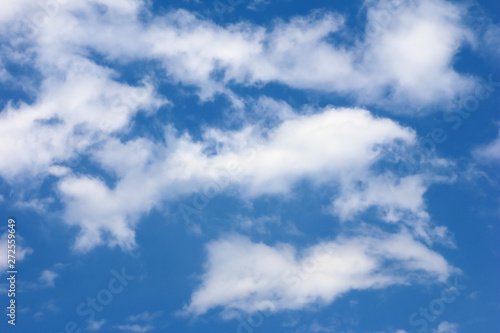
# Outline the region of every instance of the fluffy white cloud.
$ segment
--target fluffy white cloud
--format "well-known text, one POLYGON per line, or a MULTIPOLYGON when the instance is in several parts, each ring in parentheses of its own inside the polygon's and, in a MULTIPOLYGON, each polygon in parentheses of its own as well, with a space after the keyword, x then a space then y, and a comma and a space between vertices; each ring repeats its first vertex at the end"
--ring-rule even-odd
POLYGON ((0 113, 0 154, 10 157, 0 160, 0 175, 10 181, 14 181, 20 176, 23 180, 37 175, 64 171, 54 169, 53 164, 67 161, 88 149, 91 145, 129 126, 131 118, 140 110, 156 108, 165 101, 160 98, 156 98, 151 85, 135 87, 117 82, 112 79, 113 72, 108 69, 98 66, 84 59, 72 58, 65 70, 57 71, 53 74, 63 76, 57 78, 51 77, 46 79, 41 86, 38 99, 32 104, 21 103, 18 107, 9 103, 0 113))
POLYGON ((447 237, 447 228, 440 226, 431 226, 430 217, 426 210, 424 196, 429 186, 433 183, 448 180, 443 178, 433 177, 425 173, 414 174, 398 177, 390 172, 377 175, 370 175, 364 179, 359 179, 355 181, 344 179, 337 198, 333 202, 332 211, 339 216, 341 220, 356 220, 359 214, 369 209, 374 208, 374 216, 388 223, 404 223, 417 236, 430 243, 434 240, 439 240, 450 245, 454 246, 447 237))
POLYGON ((233 316, 235 310, 250 313, 263 310, 276 311, 292 309, 300 309, 318 304, 327 304, 348 291, 379 288, 426 279, 444 281, 457 270, 448 264, 443 257, 415 240, 409 233, 404 230, 397 234, 387 234, 371 229, 369 234, 347 237, 341 236, 331 241, 325 241, 299 251, 290 245, 281 243, 271 246, 261 243, 254 243, 245 237, 234 235, 215 240, 207 245, 207 259, 199 288, 193 293, 190 304, 182 310, 187 314, 201 315, 217 307, 222 307, 224 316, 233 316))
POLYGON ((19 15, 23 13, 29 12, 36 8, 37 2, 30 0, 21 0, 17 1, 4 1, 2 4, 2 10, 0 16, 0 22, 7 22, 19 18, 19 15))
MULTIPOLYGON (((473 81, 466 75, 461 75, 453 69, 452 62, 454 57, 465 42, 472 42, 474 38, 472 33, 465 25, 462 20, 466 13, 466 9, 446 1, 434 1, 430 0, 416 1, 388 1, 375 2, 374 6, 368 9, 368 26, 375 30, 367 40, 367 48, 363 56, 365 66, 369 68, 370 79, 375 80, 376 84, 368 84, 366 89, 376 92, 375 99, 380 98, 376 89, 382 88, 384 93, 388 93, 392 102, 405 105, 423 106, 441 101, 449 101, 459 94, 469 91, 472 87, 473 81)), ((386 98, 379 103, 386 104, 386 98)))
MULTIPOLYGON (((272 82, 278 82, 295 88, 311 89, 348 95, 364 103, 377 104, 402 112, 413 112, 418 108, 451 102, 458 95, 472 89, 474 79, 454 71, 453 59, 463 45, 475 38, 463 22, 466 11, 460 5, 441 0, 395 1, 379 1, 367 2, 367 30, 360 43, 329 41, 331 35, 345 36, 353 34, 344 24, 345 18, 335 13, 314 13, 275 23, 271 28, 247 23, 240 23, 222 27, 207 19, 201 18, 184 10, 173 11, 159 17, 149 17, 145 23, 138 16, 148 9, 144 2, 130 0, 117 3, 101 0, 91 2, 67 2, 47 17, 46 23, 40 24, 33 38, 35 49, 45 61, 53 58, 55 67, 61 52, 80 52, 89 47, 96 50, 107 58, 121 61, 154 59, 159 61, 174 81, 199 87, 201 99, 210 98, 214 93, 225 92, 234 97, 228 87, 229 83, 252 86, 272 82), (96 3, 106 6, 107 10, 100 10, 96 3), (415 52, 422 49, 427 52, 415 52)), ((22 7, 11 3, 11 8, 25 8, 27 18, 37 12, 36 5, 22 7)), ((10 26, 15 16, 4 15, 3 24, 10 26)), ((15 24, 10 33, 16 33, 15 24)))
MULTIPOLYGON (((326 108, 323 112, 307 115, 293 114, 270 130, 257 125, 249 125, 238 131, 225 131, 207 128, 201 141, 196 142, 186 134, 179 136, 169 129, 165 144, 153 143, 145 139, 137 139, 124 143, 116 139, 107 141, 101 148, 93 153, 93 158, 103 167, 117 176, 117 182, 111 187, 99 178, 83 175, 69 175, 61 179, 58 186, 60 194, 66 205, 65 221, 81 227, 81 232, 75 248, 86 250, 104 242, 128 248, 134 247, 134 227, 139 217, 164 201, 172 200, 188 194, 199 193, 197 204, 202 205, 204 200, 228 188, 236 189, 243 197, 251 198, 263 195, 288 195, 299 181, 308 180, 318 185, 340 184, 345 198, 337 199, 348 203, 356 194, 349 189, 353 183, 369 181, 373 176, 369 170, 383 157, 386 151, 395 146, 406 145, 410 146, 415 143, 415 132, 388 119, 376 118, 367 111, 359 109, 342 109, 326 108)), ((384 186, 389 195, 376 201, 363 203, 357 206, 358 211, 377 205, 395 213, 401 206, 417 214, 424 214, 422 200, 424 186, 405 201, 390 195, 389 190, 408 192, 419 186, 418 177, 414 180, 404 179, 400 185, 384 184, 381 179, 370 180, 380 187, 384 186), (414 186, 408 189, 400 187, 414 186)))
MULTIPOLYGON (((34 73, 32 82, 24 79, 20 87, 32 98, 30 102, 8 102, 0 113, 0 155, 9 157, 0 161, 0 176, 11 184, 50 176, 56 179, 56 193, 64 204, 63 222, 79 228, 75 248, 84 252, 102 244, 129 249, 135 247, 135 230, 141 216, 166 202, 172 202, 193 195, 193 207, 198 208, 217 193, 236 193, 246 200, 268 195, 288 197, 302 181, 338 190, 330 209, 342 220, 352 220, 365 211, 374 208, 382 221, 405 224, 396 235, 372 229, 354 236, 344 236, 299 250, 288 244, 269 246, 236 235, 213 241, 207 246, 208 258, 202 282, 183 312, 198 315, 220 306, 228 317, 235 311, 251 312, 265 308, 276 311, 329 303, 350 290, 371 289, 429 279, 443 281, 456 270, 444 258, 419 242, 423 239, 430 245, 434 237, 443 237, 444 229, 431 229, 423 195, 435 179, 427 173, 396 175, 383 169, 379 164, 399 159, 401 151, 416 145, 416 132, 390 119, 375 116, 363 108, 327 108, 298 113, 284 103, 261 97, 257 107, 272 120, 270 125, 247 120, 239 129, 204 128, 200 139, 175 131, 175 124, 165 124, 165 138, 127 137, 122 135, 131 129, 138 111, 152 114, 169 101, 157 94, 155 80, 145 75, 129 83, 114 66, 159 63, 168 83, 194 86, 203 102, 222 92, 239 108, 248 101, 235 93, 234 86, 258 88, 273 82, 297 89, 309 89, 353 99, 357 104, 372 105, 403 113, 417 113, 422 109, 448 107, 458 96, 470 90, 476 79, 456 71, 452 62, 462 47, 475 38, 464 23, 466 12, 460 5, 442 0, 366 1, 367 28, 360 41, 352 43, 352 31, 345 24, 346 17, 330 12, 316 12, 263 26, 244 22, 223 26, 184 10, 171 11, 157 17, 148 11, 148 1, 135 0, 49 1, 4 1, 0 19, 0 39, 5 45, 0 52, 0 82, 13 82, 8 63, 15 63, 34 73), (70 167, 72 160, 84 156, 109 178, 70 167)), ((152 325, 135 322, 156 316, 145 312, 128 324, 114 327, 119 330, 139 333, 154 330, 152 325)), ((46 269, 39 279, 50 287, 58 274, 46 269)), ((89 324, 89 329, 100 329, 103 321, 89 324)), ((21 249, 17 257, 21 259, 32 250, 21 249)), ((0 237, 0 246, 5 249, 5 236, 0 237)), ((40 201, 31 200, 31 206, 38 208, 40 201)))
POLYGON ((116 1, 102 0, 75 2, 54 0, 51 6, 28 0, 21 2, 7 1, 6 9, 0 18, 0 33, 9 43, 0 53, 5 58, 17 61, 40 74, 40 82, 32 84, 33 103, 6 104, 0 115, 0 153, 10 158, 0 161, 0 176, 12 183, 28 179, 50 175, 60 178, 57 187, 59 196, 66 205, 64 222, 81 227, 75 248, 85 250, 104 243, 128 249, 135 245, 135 226, 140 216, 164 202, 195 193, 215 192, 231 188, 247 199, 265 195, 288 195, 300 181, 307 180, 316 184, 338 186, 340 191, 332 210, 344 220, 372 207, 377 207, 388 222, 403 219, 423 237, 427 236, 425 207, 422 196, 428 185, 423 175, 411 175, 403 179, 391 179, 371 170, 391 147, 414 144, 415 133, 391 120, 376 117, 358 108, 313 110, 316 114, 301 115, 267 100, 268 108, 280 108, 279 122, 267 134, 259 124, 249 124, 238 130, 206 129, 201 140, 193 140, 187 133, 178 135, 171 125, 167 126, 164 143, 138 137, 122 142, 118 137, 133 126, 133 117, 142 110, 153 112, 168 101, 156 94, 152 79, 144 77, 142 84, 128 84, 120 77, 120 73, 102 65, 100 59, 119 64, 154 60, 161 63, 170 80, 199 87, 202 99, 210 98, 217 92, 227 93, 234 103, 239 98, 229 89, 233 84, 257 87, 272 81, 300 89, 311 89, 351 96, 364 103, 379 104, 404 112, 448 102, 467 89, 474 80, 453 70, 453 58, 464 44, 473 37, 463 22, 465 11, 458 5, 440 0, 403 1, 399 5, 385 1, 367 2, 367 31, 360 43, 351 43, 341 38, 351 33, 344 23, 345 18, 335 13, 317 12, 274 23, 267 27, 243 22, 222 27, 184 10, 171 11, 159 17, 148 13, 146 2, 137 0, 116 1), (82 155, 87 156, 117 179, 109 183, 96 175, 81 174, 65 165, 82 155), (413 52, 424 45, 430 52, 413 52), (388 7, 390 18, 380 22, 388 7), (383 191, 384 196, 376 196, 377 191, 383 191))
POLYGON ((326 41, 331 34, 338 34, 345 29, 343 16, 330 13, 296 17, 287 22, 278 22, 269 32, 260 27, 247 24, 240 24, 222 28, 184 11, 172 12, 166 20, 145 32, 151 41, 151 56, 164 62, 166 70, 178 80, 197 85, 201 88, 201 97, 206 97, 217 91, 224 91, 224 87, 228 82, 249 85, 271 82, 279 82, 300 89, 313 89, 350 95, 365 103, 377 104, 402 112, 414 112, 415 108, 450 102, 457 96, 472 89, 474 80, 453 70, 453 59, 463 44, 473 39, 472 34, 462 22, 465 10, 459 6, 445 1, 424 0, 420 1, 404 1, 392 12, 386 10, 395 6, 389 1, 369 2, 367 29, 377 27, 376 33, 367 33, 362 44, 353 47, 326 41), (212 78, 215 71, 221 72, 222 79, 217 81, 212 78), (390 17, 383 22, 379 21, 386 11, 390 17), (428 52, 415 52, 424 48, 428 52))
MULTIPOLYGON (((343 219, 350 218, 356 213, 373 206, 379 207, 384 210, 383 218, 389 222, 401 220, 401 212, 408 210, 416 214, 421 213, 424 207, 423 196, 427 188, 423 183, 423 177, 420 175, 412 175, 401 178, 393 177, 390 173, 383 176, 378 176, 370 179, 365 188, 357 190, 352 188, 344 189, 350 194, 344 195, 334 201, 333 207, 335 212, 343 219)), ((351 184, 351 187, 355 184, 351 184)))

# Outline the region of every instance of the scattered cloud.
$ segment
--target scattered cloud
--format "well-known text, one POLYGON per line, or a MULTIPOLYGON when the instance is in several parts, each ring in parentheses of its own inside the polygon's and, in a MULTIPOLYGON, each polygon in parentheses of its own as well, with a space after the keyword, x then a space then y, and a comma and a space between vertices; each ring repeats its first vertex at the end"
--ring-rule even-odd
POLYGON ((141 333, 145 333, 150 331, 154 329, 155 328, 151 325, 142 325, 136 324, 130 325, 126 324, 128 325, 120 325, 116 326, 116 330, 117 329, 124 332, 141 333))
MULTIPOLYGON (((361 12, 364 30, 358 37, 349 25, 350 16, 331 11, 314 11, 265 24, 246 22, 220 24, 186 9, 153 12, 150 0, 54 1, 50 11, 44 8, 45 24, 27 27, 25 17, 33 17, 48 4, 33 0, 6 1, 0 13, 0 84, 11 84, 28 97, 2 102, 0 113, 0 156, 0 177, 11 187, 30 183, 33 188, 50 179, 49 196, 26 197, 21 190, 12 207, 43 214, 51 204, 60 205, 61 220, 78 231, 73 249, 83 252, 105 245, 130 250, 136 247, 136 231, 142 217, 161 206, 186 202, 199 211, 213 196, 232 194, 244 202, 271 196, 288 200, 303 182, 334 192, 325 206, 333 222, 344 222, 338 237, 301 248, 287 243, 263 244, 235 234, 222 236, 207 243, 204 269, 199 285, 181 314, 198 316, 219 308, 224 318, 263 310, 273 312, 311 308, 327 305, 351 290, 365 290, 412 283, 442 282, 461 271, 432 249, 435 241, 451 245, 446 226, 435 226, 427 210, 426 193, 433 184, 454 181, 453 163, 436 155, 420 157, 415 170, 396 173, 396 166, 416 151, 419 138, 414 129, 390 118, 393 114, 414 116, 455 109, 457 101, 474 91, 478 78, 454 64, 463 50, 481 43, 498 53, 498 25, 492 23, 480 33, 468 25, 468 8, 460 3, 441 0, 364 1, 361 12), (137 134, 138 117, 150 120, 173 104, 164 91, 193 89, 199 103, 212 103, 219 97, 229 102, 231 125, 215 123, 185 130, 168 116, 156 124, 159 136, 137 134), (339 98, 351 107, 307 106, 300 109, 270 97, 247 97, 245 90, 261 92, 273 84, 290 91, 300 90, 339 98), (366 212, 381 225, 376 228, 360 222, 366 212), (29 79, 17 80, 16 65, 28 73, 29 79), (120 67, 132 68, 126 75, 120 67)), ((272 215, 250 218, 236 214, 232 222, 247 233, 266 234, 271 223, 282 225, 289 234, 301 234, 293 223, 272 215)), ((156 330, 152 323, 164 313, 147 311, 127 318, 126 324, 113 326, 118 331, 141 333, 156 330)), ((500 136, 472 152, 480 163, 499 162, 500 136)), ((58 265, 42 271, 35 286, 55 287, 58 265)), ((32 315, 39 320, 60 309, 52 298, 32 315)), ((459 325, 442 321, 433 333, 457 333, 459 325)), ((33 251, 18 238, 16 260, 22 260, 33 251)), ((271 3, 265 0, 254 0, 244 4, 254 11, 271 3)), ((312 332, 328 332, 333 328, 314 322, 307 329, 312 332)), ((8 238, 5 232, 0 238, 0 255, 6 256, 8 238)), ((107 321, 91 321, 86 330, 99 331, 107 321)), ((5 271, 6 263, 0 261, 0 270, 5 271)))
POLYGON ((100 330, 103 327, 106 322, 107 321, 103 319, 99 321, 90 321, 87 327, 86 326, 86 330, 92 331, 96 331, 100 330))
POLYGON ((163 311, 158 311, 151 313, 148 310, 137 315, 132 315, 127 318, 130 321, 134 321, 132 322, 139 321, 150 322, 156 319, 161 317, 163 313, 163 311))
POLYGON ((437 328, 433 330, 433 333, 458 333, 458 328, 460 327, 456 324, 444 321, 440 323, 437 328))
POLYGON ((267 233, 269 230, 269 225, 277 224, 280 225, 281 223, 279 216, 262 216, 254 218, 238 215, 233 218, 234 222, 244 231, 254 231, 260 233, 267 233))
MULTIPOLYGON (((185 10, 172 10, 159 16, 142 14, 149 11, 148 2, 128 0, 119 2, 97 0, 93 2, 64 2, 48 16, 48 23, 29 32, 16 19, 40 10, 37 1, 22 1, 23 5, 10 4, 0 18, 0 27, 11 36, 2 57, 11 60, 16 57, 9 49, 19 47, 27 57, 15 58, 41 77, 33 86, 33 102, 7 103, 0 114, 0 154, 11 157, 0 162, 0 176, 12 184, 40 177, 57 177, 57 197, 65 204, 63 221, 80 228, 74 248, 84 252, 103 244, 130 249, 135 247, 135 227, 141 217, 164 202, 206 191, 224 191, 228 186, 213 184, 214 175, 227 172, 231 165, 239 167, 231 185, 242 197, 251 198, 266 195, 286 195, 302 180, 340 186, 341 196, 334 199, 333 212, 345 220, 369 208, 378 207, 384 220, 393 221, 401 219, 423 237, 431 239, 422 196, 430 182, 423 175, 412 175, 383 184, 380 174, 371 170, 393 147, 413 145, 416 139, 414 131, 386 118, 375 117, 366 109, 326 107, 304 115, 267 100, 268 107, 282 110, 278 125, 267 128, 249 121, 238 130, 206 128, 200 141, 185 133, 177 134, 172 124, 165 124, 165 138, 156 142, 138 136, 124 140, 119 136, 130 132, 137 114, 151 115, 171 102, 157 92, 158 83, 149 75, 141 75, 134 83, 123 80, 118 71, 98 61, 99 57, 125 65, 135 62, 155 62, 167 75, 167 84, 195 86, 202 101, 212 100, 215 95, 224 94, 236 106, 245 107, 246 100, 233 91, 233 86, 257 88, 272 82, 295 88, 338 94, 355 100, 357 104, 372 105, 400 112, 450 106, 457 96, 471 90, 476 79, 453 69, 453 59, 475 37, 463 21, 466 11, 461 5, 439 0, 402 1, 384 25, 378 21, 388 1, 374 1, 366 4, 367 29, 360 42, 353 45, 339 37, 351 34, 342 15, 331 12, 317 12, 276 21, 269 26, 241 23, 222 26, 185 10), (70 168, 71 162, 87 156, 117 182, 110 184, 97 175, 70 168), (373 195, 379 190, 384 191, 387 197, 373 195), (375 25, 377 33, 369 33, 368 28, 375 25), (354 186, 361 181, 363 190, 354 186), (414 52, 424 48, 429 52, 414 52)), ((37 198, 25 202, 25 206, 42 211, 44 203, 37 198)))
POLYGON ((477 148, 473 152, 474 155, 479 162, 485 163, 489 163, 493 162, 498 163, 500 160, 500 130, 497 136, 492 142, 477 148))
POLYGON ((41 274, 39 278, 39 280, 44 286, 51 287, 55 287, 54 281, 59 275, 59 274, 51 270, 44 270, 41 274))

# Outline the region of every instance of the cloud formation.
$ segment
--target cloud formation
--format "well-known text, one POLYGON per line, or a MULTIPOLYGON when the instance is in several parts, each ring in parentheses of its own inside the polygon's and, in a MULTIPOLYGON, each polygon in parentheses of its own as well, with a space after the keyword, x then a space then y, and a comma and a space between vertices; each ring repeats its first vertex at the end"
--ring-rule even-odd
POLYGON ((376 289, 393 285, 425 280, 445 281, 452 273, 458 273, 457 269, 449 265, 443 257, 417 241, 406 230, 396 234, 389 234, 370 229, 370 235, 342 236, 330 241, 325 241, 300 250, 288 244, 279 243, 274 246, 252 242, 248 238, 237 235, 227 236, 207 244, 207 259, 199 288, 194 293, 189 304, 182 309, 185 314, 201 315, 212 309, 220 307, 227 318, 235 315, 235 311, 250 313, 258 311, 276 311, 300 309, 318 304, 327 305, 350 290, 376 289))
MULTIPOLYGON (((364 2, 361 14, 367 19, 360 35, 349 24, 349 16, 329 11, 316 11, 262 25, 246 21, 222 26, 201 15, 181 9, 152 14, 149 1, 135 0, 49 1, 4 1, 0 17, 0 83, 19 93, 0 106, 0 155, 10 157, 0 160, 0 177, 9 185, 49 183, 50 198, 30 198, 17 204, 16 208, 32 208, 40 212, 49 204, 60 205, 61 221, 77 230, 74 250, 84 252, 105 245, 127 251, 136 248, 136 229, 142 218, 154 209, 187 201, 196 210, 216 195, 231 195, 249 202, 265 197, 290 198, 305 183, 332 193, 324 212, 331 214, 332 223, 342 223, 340 236, 301 248, 286 243, 264 244, 239 235, 220 236, 206 245, 206 261, 200 283, 181 313, 197 316, 219 308, 225 318, 263 310, 274 312, 326 305, 352 290, 365 290, 422 282, 442 282, 460 271, 432 248, 435 242, 449 243, 446 226, 435 226, 427 210, 426 193, 434 183, 453 181, 453 163, 434 155, 420 157, 414 170, 399 171, 396 166, 417 150, 419 138, 415 130, 389 117, 395 115, 412 116, 452 109, 459 98, 475 89, 477 78, 454 67, 461 50, 475 44, 478 36, 467 24, 467 7, 445 0, 377 0, 364 2), (230 111, 238 112, 238 124, 217 123, 181 130, 182 126, 159 116, 167 107, 175 107, 168 94, 181 91, 202 103, 210 103, 222 96, 230 111), (283 101, 264 96, 274 84, 288 92, 305 91, 345 102, 350 107, 322 106, 293 107, 283 101), (136 130, 141 117, 157 120, 158 135, 147 135, 136 130), (363 223, 366 212, 377 228, 363 223)), ((113 328, 127 332, 147 332, 156 330, 152 323, 163 314, 144 312, 113 328)), ((237 215, 236 222, 246 231, 265 233, 265 224, 280 220, 273 215, 253 220, 237 215)), ((499 138, 473 153, 481 161, 499 160, 499 138)), ((44 286, 52 287, 59 273, 45 269, 38 279, 44 286)), ((499 28, 493 25, 483 37, 488 45, 499 44, 493 35, 499 28)), ((458 326, 442 321, 436 333, 455 332, 458 326)), ((107 321, 89 322, 88 330, 99 330, 107 321)), ((21 247, 17 254, 19 261, 33 250, 21 247)), ((6 249, 6 235, 1 235, 0 248, 6 249)), ((214 103, 215 112, 228 112, 214 103)))
POLYGON ((184 10, 171 11, 162 16, 151 17, 145 22, 139 18, 148 10, 146 2, 129 0, 118 3, 102 0, 91 2, 66 2, 45 19, 47 23, 23 33, 24 24, 11 24, 19 16, 36 17, 37 11, 34 1, 28 6, 11 5, 1 21, 11 35, 32 36, 33 50, 40 54, 36 62, 52 60, 54 66, 61 62, 61 55, 82 54, 82 49, 91 48, 106 58, 123 62, 135 60, 153 60, 159 62, 173 81, 199 88, 199 97, 207 100, 217 93, 225 93, 232 97, 231 85, 253 86, 276 82, 298 89, 309 89, 349 96, 362 103, 374 104, 399 112, 413 112, 421 108, 450 104, 457 96, 472 90, 475 79, 453 69, 454 58, 463 46, 474 41, 474 35, 463 21, 467 10, 456 3, 438 0, 400 1, 382 1, 367 2, 365 36, 357 36, 356 43, 329 38, 355 34, 345 25, 346 18, 331 12, 317 12, 274 23, 270 28, 249 23, 240 23, 221 27, 209 20, 184 10), (415 52, 422 49, 427 52, 415 52))
MULTIPOLYGON (((234 87, 260 88, 269 83, 277 83, 296 89, 313 90, 351 98, 356 102, 405 113, 448 105, 473 86, 475 79, 453 69, 453 59, 462 47, 476 38, 463 21, 467 11, 458 4, 437 0, 366 2, 365 9, 367 19, 365 33, 353 42, 353 31, 345 24, 346 18, 338 13, 317 11, 262 26, 247 22, 220 26, 208 19, 184 10, 173 10, 161 15, 153 15, 144 1, 128 0, 117 2, 103 0, 76 2, 56 0, 46 3, 8 1, 0 19, 0 33, 7 43, 1 52, 3 80, 9 80, 9 64, 18 63, 33 72, 35 79, 21 88, 33 98, 31 102, 8 102, 0 113, 0 153, 11 158, 0 161, 0 176, 12 184, 51 176, 57 179, 57 196, 65 205, 64 222, 81 227, 75 248, 85 251, 104 243, 129 249, 135 246, 135 226, 140 217, 163 202, 209 189, 214 175, 236 165, 238 169, 231 185, 245 198, 288 193, 301 180, 322 184, 331 182, 340 188, 340 195, 333 200, 332 211, 345 220, 372 207, 378 207, 384 221, 397 221, 408 215, 417 216, 419 235, 429 239, 423 194, 430 183, 429 177, 417 174, 400 179, 389 173, 373 173, 372 166, 397 145, 410 146, 415 140, 414 132, 388 119, 377 118, 362 108, 318 109, 308 116, 288 111, 267 137, 263 126, 248 121, 239 129, 209 128, 203 131, 203 139, 195 140, 187 133, 176 134, 175 124, 165 124, 165 138, 155 141, 130 134, 139 113, 152 115, 170 102, 157 92, 159 70, 167 74, 162 79, 173 87, 180 84, 197 88, 202 102, 224 93, 236 107, 245 107, 246 99, 236 93, 234 87), (131 81, 122 77, 119 67, 137 63, 158 63, 158 68, 131 81), (116 181, 111 182, 71 167, 71 162, 87 157, 116 181), (375 196, 376 191, 384 191, 385 197, 375 196), (425 47, 429 52, 414 52, 425 47)), ((271 110, 280 105, 267 102, 271 110)), ((412 221, 408 227, 417 229, 412 221)), ((215 190, 226 189, 225 184, 215 190)))
POLYGON ((411 147, 416 141, 414 132, 388 119, 374 117, 367 110, 327 108, 321 112, 309 115, 294 114, 271 129, 251 124, 239 130, 229 132, 207 127, 202 141, 195 141, 187 134, 178 135, 172 130, 168 130, 165 144, 152 142, 142 138, 123 143, 118 140, 109 140, 98 150, 94 151, 93 158, 106 170, 116 175, 117 180, 113 186, 94 176, 71 174, 61 178, 58 184, 60 196, 66 205, 65 222, 80 226, 81 231, 76 244, 76 249, 87 250, 104 242, 127 249, 135 246, 134 229, 139 217, 164 201, 169 201, 190 195, 200 194, 193 202, 194 206, 201 205, 205 199, 233 188, 244 198, 253 198, 265 195, 288 195, 299 181, 306 180, 318 185, 340 186, 340 196, 334 202, 334 211, 343 218, 374 206, 384 209, 386 221, 395 222, 401 219, 400 211, 409 212, 417 222, 409 223, 412 228, 416 227, 420 236, 430 238, 424 225, 428 218, 422 198, 426 188, 423 183, 423 175, 410 176, 397 182, 384 183, 380 171, 372 170, 377 163, 385 159, 388 152, 401 146, 411 147), (367 191, 376 184, 388 193, 384 197, 357 199, 360 194, 354 183, 368 185, 367 191), (398 194, 411 192, 411 196, 402 199, 398 194))

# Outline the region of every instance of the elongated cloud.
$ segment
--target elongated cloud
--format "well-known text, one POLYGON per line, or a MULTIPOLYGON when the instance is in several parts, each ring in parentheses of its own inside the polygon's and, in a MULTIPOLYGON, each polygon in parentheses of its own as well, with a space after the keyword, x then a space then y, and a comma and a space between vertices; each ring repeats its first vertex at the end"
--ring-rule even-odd
POLYGON ((230 236, 213 241, 207 245, 207 260, 200 285, 183 311, 188 314, 201 315, 214 308, 221 308, 224 315, 230 317, 237 311, 248 313, 259 311, 277 311, 302 309, 318 304, 327 305, 348 291, 381 288, 396 284, 404 284, 418 279, 443 281, 458 270, 448 264, 444 258, 413 239, 409 234, 404 231, 398 234, 387 234, 374 232, 373 236, 340 237, 332 241, 322 242, 299 251, 290 245, 281 243, 274 246, 253 242, 242 236, 230 236))
POLYGON ((80 53, 87 48, 91 48, 106 58, 122 62, 155 60, 160 63, 173 81, 199 88, 199 97, 207 100, 217 93, 227 93, 232 96, 230 85, 253 86, 276 82, 298 89, 311 89, 348 96, 363 103, 374 104, 399 112, 414 112, 422 108, 449 105, 458 95, 466 93, 473 87, 474 79, 453 69, 453 60, 463 46, 475 39, 463 20, 467 11, 459 5, 440 0, 398 1, 379 1, 367 2, 367 21, 365 34, 358 36, 345 25, 345 18, 338 14, 329 12, 295 17, 287 21, 279 21, 270 27, 246 23, 240 23, 221 27, 211 21, 184 10, 171 11, 163 16, 150 16, 145 22, 139 18, 148 9, 144 2, 131 0, 116 2, 100 0, 76 2, 65 1, 49 10, 42 11, 35 1, 28 1, 22 6, 9 1, 8 9, 0 20, 13 45, 21 45, 23 39, 15 36, 29 37, 33 45, 29 49, 38 53, 35 66, 45 72, 44 62, 57 67, 68 54, 80 53), (336 42, 330 41, 332 36, 339 37, 336 42), (342 40, 345 34, 352 39, 342 40), (43 23, 35 20, 41 16, 43 23), (21 16, 26 20, 16 21, 21 16))
POLYGON ((118 140, 110 140, 93 154, 93 159, 106 170, 117 176, 117 182, 111 187, 100 179, 92 176, 70 174, 62 177, 58 184, 59 194, 66 204, 65 220, 70 224, 81 226, 81 231, 76 247, 83 250, 91 248, 106 241, 110 245, 119 245, 126 249, 134 246, 134 228, 139 217, 164 201, 171 201, 187 195, 199 194, 209 197, 234 188, 243 198, 253 198, 264 195, 288 195, 299 181, 308 180, 320 186, 336 184, 341 187, 340 197, 334 201, 335 213, 343 218, 375 206, 386 211, 384 219, 390 222, 403 220, 399 213, 407 213, 413 216, 408 221, 411 228, 416 228, 421 237, 430 238, 425 227, 428 218, 423 201, 423 195, 427 187, 424 175, 417 174, 402 180, 398 183, 389 182, 376 170, 372 170, 377 163, 386 158, 387 152, 401 146, 411 147, 415 142, 415 133, 410 129, 403 127, 388 119, 376 118, 366 110, 326 108, 323 112, 311 115, 292 115, 271 130, 253 124, 237 131, 224 132, 217 129, 207 129, 201 141, 195 141, 187 135, 177 135, 171 130, 167 131, 166 145, 139 138, 124 144, 118 140), (362 199, 355 184, 368 183, 368 188, 362 199), (378 198, 373 192, 382 189, 387 193, 378 198))

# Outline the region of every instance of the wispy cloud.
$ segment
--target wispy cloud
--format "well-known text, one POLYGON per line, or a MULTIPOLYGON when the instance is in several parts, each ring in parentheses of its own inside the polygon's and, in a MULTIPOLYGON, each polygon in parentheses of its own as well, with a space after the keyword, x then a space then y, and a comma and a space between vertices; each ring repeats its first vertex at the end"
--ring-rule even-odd
POLYGON ((458 328, 460 327, 456 324, 444 321, 440 323, 439 324, 437 328, 433 330, 433 333, 458 333, 458 328))
POLYGON ((129 321, 133 321, 133 322, 137 321, 150 322, 161 317, 163 313, 163 311, 158 311, 150 313, 149 311, 146 311, 136 315, 132 315, 127 318, 129 321))
POLYGON ((105 325, 106 321, 106 320, 103 319, 99 321, 93 321, 89 322, 88 327, 87 325, 86 330, 93 331, 98 331, 105 325))
POLYGON ((124 332, 141 333, 145 333, 150 331, 154 329, 155 328, 151 325, 142 325, 136 324, 130 325, 126 324, 128 325, 120 325, 116 326, 116 330, 117 329, 124 332))
MULTIPOLYGON (((4 273, 4 275, 7 270, 7 266, 8 264, 7 260, 8 238, 8 232, 4 232, 0 237, 0 257, 5 259, 0 261, 0 272, 4 273)), ((23 238, 16 234, 16 249, 15 247, 16 252, 15 257, 16 261, 20 261, 24 260, 26 256, 32 254, 33 250, 25 245, 23 238)))
POLYGON ((500 131, 496 138, 492 141, 482 146, 476 148, 473 153, 477 160, 482 163, 489 163, 493 162, 498 163, 500 160, 500 131))
POLYGON ((39 278, 39 281, 45 286, 51 287, 55 287, 54 281, 59 275, 59 274, 53 271, 49 270, 44 270, 41 274, 39 278))

